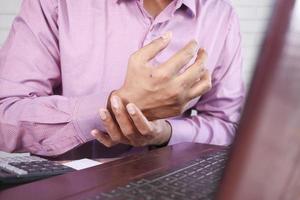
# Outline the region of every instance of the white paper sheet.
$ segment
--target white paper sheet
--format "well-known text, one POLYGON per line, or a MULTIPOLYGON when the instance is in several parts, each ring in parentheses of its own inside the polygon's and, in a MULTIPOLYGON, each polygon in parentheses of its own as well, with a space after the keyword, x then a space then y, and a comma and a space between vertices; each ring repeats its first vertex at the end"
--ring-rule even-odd
POLYGON ((65 163, 63 165, 70 167, 76 170, 80 170, 96 166, 102 164, 101 162, 93 161, 95 160, 85 159, 80 159, 82 160, 78 160, 65 163))

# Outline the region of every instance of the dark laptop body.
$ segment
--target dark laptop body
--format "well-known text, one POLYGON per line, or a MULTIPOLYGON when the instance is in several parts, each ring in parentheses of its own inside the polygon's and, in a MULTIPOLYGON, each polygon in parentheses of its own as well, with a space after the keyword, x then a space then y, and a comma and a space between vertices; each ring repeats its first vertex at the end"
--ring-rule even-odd
MULTIPOLYGON (((229 157, 229 161, 220 185, 214 192, 219 200, 258 200, 262 199, 271 200, 283 199, 292 200, 299 199, 300 195, 300 84, 300 0, 278 0, 272 19, 258 62, 257 68, 234 145, 229 157)), ((194 160, 199 157, 205 157, 229 150, 225 147, 209 145, 188 143, 183 143, 145 153, 131 156, 109 163, 88 169, 71 173, 9 189, 0 191, 0 199, 90 199, 97 199, 97 195, 103 192, 108 192, 120 186, 125 186, 129 181, 142 180, 150 176, 163 177, 166 170, 174 169, 194 160)), ((207 184, 203 187, 197 188, 199 193, 210 188, 211 184, 207 184)), ((155 199, 173 199, 169 196, 155 199)), ((187 195, 183 199, 191 199, 191 196, 187 195)), ((202 199, 214 199, 210 196, 202 199)), ((135 199, 144 199, 136 195, 135 199)))
POLYGON ((265 39, 258 61, 256 70, 243 115, 232 151, 232 155, 228 164, 219 192, 218 199, 223 200, 296 200, 300 199, 300 0, 278 0, 265 39))

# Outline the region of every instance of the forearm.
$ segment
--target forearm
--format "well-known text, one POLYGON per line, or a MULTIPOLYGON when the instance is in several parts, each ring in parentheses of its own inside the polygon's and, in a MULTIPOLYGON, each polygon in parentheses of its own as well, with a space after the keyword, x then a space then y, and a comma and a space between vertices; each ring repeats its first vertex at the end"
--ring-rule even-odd
POLYGON ((106 94, 100 94, 73 98, 68 98, 61 96, 50 96, 30 98, 26 98, 14 97, 4 98, 0 100, 0 149, 11 152, 16 151, 23 152, 25 151, 40 155, 49 156, 59 155, 77 146, 93 139, 89 132, 93 129, 97 128, 103 131, 103 127, 98 116, 98 110, 106 104, 106 94))

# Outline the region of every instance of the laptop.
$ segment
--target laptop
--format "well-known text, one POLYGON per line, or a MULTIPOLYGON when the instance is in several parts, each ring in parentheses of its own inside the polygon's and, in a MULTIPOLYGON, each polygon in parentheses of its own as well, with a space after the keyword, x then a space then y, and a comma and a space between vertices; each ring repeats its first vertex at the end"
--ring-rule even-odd
POLYGON ((276 4, 271 22, 257 63, 257 67, 237 133, 235 141, 232 147, 226 147, 203 144, 189 143, 184 143, 126 157, 106 164, 80 171, 73 172, 63 175, 5 190, 0 192, 0 199, 108 199, 157 200, 161 199, 238 200, 295 200, 300 198, 300 59, 300 0, 278 0, 276 4))

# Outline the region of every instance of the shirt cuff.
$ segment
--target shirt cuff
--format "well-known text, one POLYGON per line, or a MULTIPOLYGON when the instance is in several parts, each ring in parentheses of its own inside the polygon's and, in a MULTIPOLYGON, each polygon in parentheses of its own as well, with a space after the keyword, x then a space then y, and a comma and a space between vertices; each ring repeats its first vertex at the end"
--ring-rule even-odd
POLYGON ((98 94, 86 96, 78 99, 75 114, 75 119, 79 136, 81 139, 83 143, 93 140, 94 138, 90 133, 93 129, 97 129, 101 131, 104 131, 103 125, 99 116, 99 109, 102 108, 106 108, 108 98, 109 98, 111 92, 103 92, 100 94, 98 94))
POLYGON ((167 121, 171 124, 172 130, 172 135, 168 145, 173 145, 178 143, 189 142, 201 141, 205 141, 206 139, 205 135, 198 133, 199 129, 200 128, 197 128, 193 121, 188 119, 183 119, 178 118, 180 119, 168 119, 167 121))

